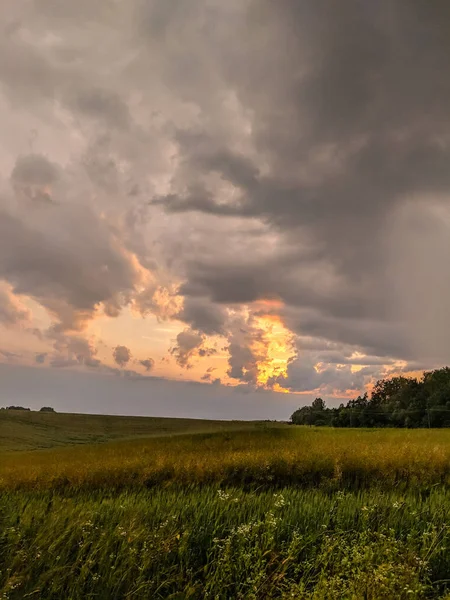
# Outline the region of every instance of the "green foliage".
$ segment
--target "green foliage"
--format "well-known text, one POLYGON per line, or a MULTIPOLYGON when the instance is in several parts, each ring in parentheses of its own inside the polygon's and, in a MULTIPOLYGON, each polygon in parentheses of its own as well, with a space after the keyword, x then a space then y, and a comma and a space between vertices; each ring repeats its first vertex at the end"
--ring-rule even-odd
POLYGON ((381 380, 376 383, 369 400, 367 393, 337 408, 328 409, 316 399, 311 406, 303 407, 294 412, 291 418, 291 423, 306 425, 325 425, 337 427, 400 427, 411 428, 426 427, 430 428, 445 427, 450 427, 450 368, 447 367, 425 373, 421 380, 400 376, 381 380))

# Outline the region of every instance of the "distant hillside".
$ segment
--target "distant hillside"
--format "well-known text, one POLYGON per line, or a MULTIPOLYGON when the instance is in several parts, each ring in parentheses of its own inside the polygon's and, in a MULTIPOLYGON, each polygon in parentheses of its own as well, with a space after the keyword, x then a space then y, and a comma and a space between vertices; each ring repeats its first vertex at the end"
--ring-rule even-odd
POLYGON ((137 417, 39 412, 0 410, 0 450, 29 450, 67 445, 103 442, 120 439, 130 439, 143 437, 173 435, 189 433, 197 433, 246 429, 254 427, 254 423, 235 421, 230 422, 192 419, 137 417))

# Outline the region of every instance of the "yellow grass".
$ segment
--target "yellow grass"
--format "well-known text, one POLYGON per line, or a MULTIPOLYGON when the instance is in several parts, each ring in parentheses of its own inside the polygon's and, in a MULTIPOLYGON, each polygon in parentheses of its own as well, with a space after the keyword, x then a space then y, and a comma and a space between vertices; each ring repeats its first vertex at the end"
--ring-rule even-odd
POLYGON ((259 430, 145 439, 26 452, 4 453, 0 457, 0 489, 68 487, 104 487, 113 488, 141 486, 151 487, 161 483, 200 484, 211 482, 230 484, 281 485, 296 483, 303 485, 315 485, 327 482, 335 484, 361 486, 374 484, 427 486, 450 481, 450 430, 349 430, 317 429, 289 426, 275 428, 269 425, 259 430))

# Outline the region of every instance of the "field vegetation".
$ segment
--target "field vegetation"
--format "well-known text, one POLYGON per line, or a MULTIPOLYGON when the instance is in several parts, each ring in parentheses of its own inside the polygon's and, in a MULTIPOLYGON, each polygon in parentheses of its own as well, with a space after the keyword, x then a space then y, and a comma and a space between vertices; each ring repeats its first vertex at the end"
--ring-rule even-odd
POLYGON ((222 431, 128 440, 26 451, 3 451, 0 455, 0 599, 38 598, 43 600, 196 599, 226 600, 263 599, 333 600, 450 599, 450 430, 347 429, 315 428, 253 422, 222 431))
POLYGON ((163 484, 200 485, 211 484, 274 487, 293 485, 305 487, 318 486, 328 489, 359 489, 370 486, 389 488, 427 488, 431 485, 446 485, 450 483, 450 430, 339 430, 263 424, 252 424, 248 430, 207 433, 119 441, 98 445, 84 445, 26 452, 4 453, 0 462, 0 489, 99 489, 150 488, 163 484))
POLYGON ((106 442, 119 439, 133 439, 154 436, 162 436, 192 433, 247 429, 252 427, 252 423, 233 421, 228 422, 196 419, 139 417, 58 413, 46 412, 35 412, 27 410, 4 410, 0 411, 0 450, 29 450, 62 446, 106 442))

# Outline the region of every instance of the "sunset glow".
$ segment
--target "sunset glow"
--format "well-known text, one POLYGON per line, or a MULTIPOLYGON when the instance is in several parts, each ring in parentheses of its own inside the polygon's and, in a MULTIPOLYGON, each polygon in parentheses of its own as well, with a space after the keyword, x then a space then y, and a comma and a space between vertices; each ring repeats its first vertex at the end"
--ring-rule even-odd
POLYGON ((258 358, 258 375, 257 380, 258 384, 264 387, 271 387, 277 391, 282 392, 288 392, 283 388, 282 383, 274 380, 286 378, 288 363, 296 354, 294 343, 294 336, 285 326, 280 317, 274 314, 266 314, 254 317, 255 325, 259 332, 259 337, 252 343, 252 349, 254 353, 258 358))

